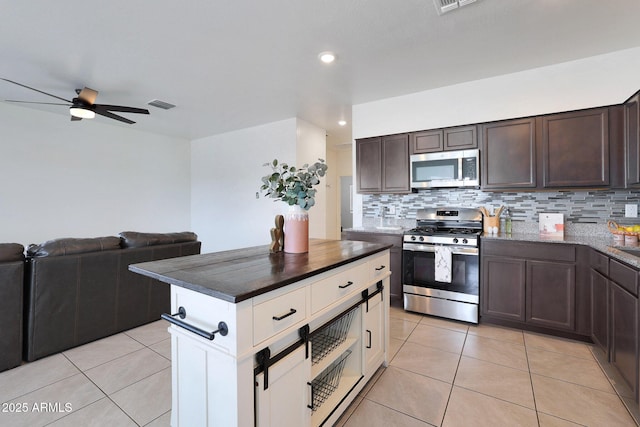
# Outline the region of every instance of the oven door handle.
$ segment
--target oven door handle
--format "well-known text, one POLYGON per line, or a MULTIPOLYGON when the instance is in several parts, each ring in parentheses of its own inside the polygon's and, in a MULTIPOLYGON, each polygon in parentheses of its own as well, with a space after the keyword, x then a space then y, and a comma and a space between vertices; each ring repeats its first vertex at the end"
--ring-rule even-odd
MULTIPOLYGON (((436 245, 415 244, 411 243, 412 244, 403 244, 403 250, 418 252, 432 252, 432 253, 436 251, 436 245)), ((450 246, 453 255, 459 255, 478 256, 479 251, 478 248, 472 247, 450 246)))

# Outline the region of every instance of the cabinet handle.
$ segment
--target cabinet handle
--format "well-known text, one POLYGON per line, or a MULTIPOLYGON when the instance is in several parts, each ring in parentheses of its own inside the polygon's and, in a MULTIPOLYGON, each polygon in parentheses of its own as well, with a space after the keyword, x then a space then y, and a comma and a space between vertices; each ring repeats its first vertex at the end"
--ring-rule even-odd
POLYGON ((350 281, 349 281, 344 285, 339 285, 340 290, 341 289, 344 289, 354 284, 354 282, 350 281))
POLYGON ((368 345, 366 345, 367 350, 368 349, 372 348, 372 334, 370 330, 366 330, 366 331, 368 335, 368 345))
POLYGON ((376 271, 380 271, 386 268, 386 266, 384 265, 379 266, 381 267, 375 268, 376 271))
POLYGON ((297 312, 295 309, 291 308, 289 312, 283 315, 279 316, 273 316, 272 319, 278 321, 283 320, 283 319, 292 315, 296 313, 297 312))
POLYGON ((219 333, 220 335, 225 336, 227 335, 229 331, 226 323, 222 321, 218 323, 218 329, 214 331, 210 332, 201 329, 182 320, 186 317, 186 309, 182 305, 179 309, 178 313, 173 314, 169 314, 165 313, 161 314, 161 318, 168 321, 173 324, 211 341, 215 339, 215 334, 219 333), (176 315, 180 317, 180 319, 176 319, 176 315))
POLYGON ((313 404, 314 394, 314 386, 312 382, 308 382, 306 383, 310 386, 311 392, 311 404, 309 405, 306 406, 313 411, 315 411, 315 408, 313 404))

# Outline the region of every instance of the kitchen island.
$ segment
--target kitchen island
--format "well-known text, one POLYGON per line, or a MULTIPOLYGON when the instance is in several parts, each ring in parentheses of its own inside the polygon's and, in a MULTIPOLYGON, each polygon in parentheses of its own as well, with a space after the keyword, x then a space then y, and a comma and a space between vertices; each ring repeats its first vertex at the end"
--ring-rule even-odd
POLYGON ((171 284, 171 315, 162 316, 171 323, 169 330, 172 341, 172 426, 316 426, 334 423, 380 366, 387 363, 389 292, 389 245, 350 241, 311 240, 308 254, 270 253, 265 246, 156 261, 131 265, 130 270, 171 284))

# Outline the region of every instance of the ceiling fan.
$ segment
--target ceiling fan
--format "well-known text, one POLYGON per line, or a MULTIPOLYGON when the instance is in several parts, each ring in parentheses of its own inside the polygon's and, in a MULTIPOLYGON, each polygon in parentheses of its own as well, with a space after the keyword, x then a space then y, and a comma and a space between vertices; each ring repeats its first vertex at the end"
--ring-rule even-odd
POLYGON ((96 114, 100 115, 129 124, 134 124, 135 122, 119 115, 113 114, 112 111, 119 112, 142 114, 149 114, 148 109, 114 105, 96 104, 95 100, 99 92, 85 86, 83 89, 76 89, 77 96, 70 100, 65 99, 5 78, 0 78, 2 80, 46 95, 66 102, 67 104, 58 103, 6 100, 6 102, 54 105, 61 105, 68 106, 71 116, 71 121, 78 121, 84 118, 89 119, 94 118, 96 114))

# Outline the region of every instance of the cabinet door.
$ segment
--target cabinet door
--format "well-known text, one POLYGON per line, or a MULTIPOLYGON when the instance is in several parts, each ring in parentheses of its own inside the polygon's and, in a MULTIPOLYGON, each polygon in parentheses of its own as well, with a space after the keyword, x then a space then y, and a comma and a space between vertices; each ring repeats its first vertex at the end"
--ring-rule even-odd
POLYGON ((482 260, 481 305, 481 314, 521 322, 525 322, 525 278, 526 264, 524 260, 506 258, 499 256, 484 256, 482 260))
POLYGON ((310 358, 305 358, 305 347, 303 345, 268 369, 268 385, 265 391, 264 382, 264 372, 256 375, 255 391, 256 401, 256 427, 303 426, 310 426, 311 411, 308 407, 311 398, 308 383, 310 375, 310 358))
POLYGON ((575 327, 575 264, 571 264, 547 261, 527 261, 527 319, 527 323, 573 331, 575 327))
POLYGON ((624 129, 627 154, 626 163, 627 161, 627 169, 626 183, 628 187, 640 186, 640 150, 639 101, 639 97, 637 93, 635 96, 624 105, 624 129))
POLYGON ((356 180, 358 193, 379 193, 382 187, 382 159, 381 138, 368 138, 356 141, 356 155, 357 173, 356 180))
POLYGON ((541 138, 543 177, 543 188, 554 187, 609 186, 609 145, 608 108, 601 108, 582 111, 550 115, 540 117, 542 131, 541 138))
POLYGON ((444 139, 444 151, 453 150, 461 150, 474 149, 478 147, 477 138, 477 125, 472 125, 468 126, 462 126, 443 129, 444 139))
POLYGON ((365 312, 363 343, 365 350, 365 355, 364 376, 370 372, 375 370, 380 366, 384 359, 384 330, 383 315, 382 292, 369 300, 368 305, 368 312, 366 305, 362 306, 365 312))
POLYGON ((637 396, 638 368, 638 299, 629 293, 612 281, 610 281, 610 302, 611 324, 611 347, 610 360, 634 394, 637 396))
POLYGON ((406 192, 410 192, 409 171, 409 159, 408 134, 395 135, 382 138, 382 192, 399 193, 406 192))
POLYGON ((607 278, 592 268, 590 274, 591 311, 591 337, 594 343, 603 350, 608 358, 609 348, 609 314, 608 310, 609 304, 609 282, 607 278))
POLYGON ((444 146, 443 137, 443 131, 440 129, 436 130, 412 133, 410 137, 410 150, 411 154, 418 154, 423 153, 443 151, 444 146))
POLYGON ((482 125, 481 129, 482 153, 481 157, 482 165, 481 179, 483 188, 536 188, 536 155, 535 132, 535 118, 512 120, 482 125))

